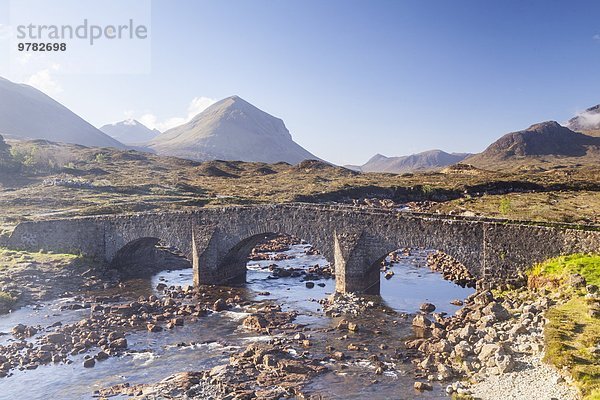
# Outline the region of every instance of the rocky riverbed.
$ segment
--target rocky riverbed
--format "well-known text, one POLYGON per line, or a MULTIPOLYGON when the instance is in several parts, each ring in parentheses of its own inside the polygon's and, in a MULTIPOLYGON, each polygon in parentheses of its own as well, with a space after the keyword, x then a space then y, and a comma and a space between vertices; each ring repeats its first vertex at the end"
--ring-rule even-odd
MULTIPOLYGON (((129 357, 153 355, 156 341, 207 358, 202 342, 193 341, 194 333, 181 336, 186 329, 209 331, 216 321, 229 318, 232 329, 218 343, 220 350, 204 368, 168 369, 171 375, 115 382, 89 390, 90 396, 101 398, 124 396, 140 399, 170 398, 243 399, 314 398, 387 398, 409 393, 411 398, 441 398, 455 393, 485 399, 501 398, 528 399, 535 394, 542 398, 577 399, 577 394, 561 374, 540 361, 543 351, 542 333, 545 324, 544 311, 562 299, 521 289, 503 293, 469 290, 472 295, 440 298, 438 293, 415 295, 408 286, 398 286, 395 291, 422 301, 415 303, 398 303, 384 294, 383 298, 334 293, 334 271, 325 263, 318 263, 318 251, 294 238, 276 239, 253 250, 250 256, 249 286, 233 288, 175 285, 162 278, 155 280, 152 292, 136 296, 130 281, 118 282, 118 274, 99 270, 89 273, 90 281, 72 280, 85 288, 60 306, 64 313, 76 313, 70 319, 50 318, 47 323, 15 324, 9 334, 0 338, 0 376, 7 382, 53 366, 71 366, 78 369, 105 373, 129 357)), ((382 267, 382 282, 432 282, 439 273, 465 286, 472 286, 472 278, 464 268, 443 254, 405 249, 391 254, 382 267), (421 265, 407 270, 407 261, 421 265)), ((435 292, 445 292, 444 286, 427 286, 435 292)), ((51 286, 53 280, 49 278, 37 284, 51 286)))

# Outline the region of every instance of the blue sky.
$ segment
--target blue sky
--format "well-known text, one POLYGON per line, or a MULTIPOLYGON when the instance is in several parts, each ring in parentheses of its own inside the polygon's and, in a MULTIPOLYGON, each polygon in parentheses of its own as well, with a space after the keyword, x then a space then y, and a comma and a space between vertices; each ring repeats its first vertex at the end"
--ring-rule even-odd
MULTIPOLYGON (((563 121, 582 109, 600 103, 600 1, 462 1, 385 0, 361 1, 229 1, 153 0, 152 7, 150 74, 66 74, 58 67, 42 68, 36 78, 8 68, 6 60, 0 62, 0 75, 20 82, 33 82, 46 89, 48 93, 96 126, 133 116, 163 126, 183 119, 210 102, 236 93, 265 111, 283 119, 296 141, 315 154, 334 163, 362 163, 378 152, 392 157, 436 148, 456 152, 478 152, 506 132, 518 130, 545 119, 563 121)), ((0 24, 9 25, 8 0, 0 0, 0 24)), ((115 7, 109 11, 122 16, 126 11, 115 7)))

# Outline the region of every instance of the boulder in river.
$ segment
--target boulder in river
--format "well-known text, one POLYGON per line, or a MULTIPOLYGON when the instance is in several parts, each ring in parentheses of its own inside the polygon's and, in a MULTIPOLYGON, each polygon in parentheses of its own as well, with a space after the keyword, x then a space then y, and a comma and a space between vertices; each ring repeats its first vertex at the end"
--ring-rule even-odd
POLYGON ((95 362, 94 358, 88 358, 84 360, 83 365, 86 368, 91 368, 95 366, 95 362))
POLYGON ((433 390, 433 389, 432 385, 426 382, 415 382, 414 385, 414 389, 418 390, 419 391, 425 391, 425 390, 429 391, 433 390))
POLYGON ((215 301, 213 305, 213 311, 218 312, 223 311, 227 309, 227 305, 224 299, 219 299, 215 301))
POLYGON ((110 341, 109 348, 114 349, 126 349, 128 344, 126 339, 124 338, 118 338, 111 342, 110 341))
POLYGON ((412 322, 412 325, 419 328, 426 329, 431 329, 434 323, 425 316, 421 314, 417 314, 414 318, 412 322))

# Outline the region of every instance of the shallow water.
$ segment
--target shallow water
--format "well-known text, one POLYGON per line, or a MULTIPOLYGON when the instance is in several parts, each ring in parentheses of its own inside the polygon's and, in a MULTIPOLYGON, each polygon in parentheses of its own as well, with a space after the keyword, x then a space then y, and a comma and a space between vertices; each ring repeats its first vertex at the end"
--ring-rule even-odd
POLYGON ((395 274, 389 281, 382 277, 380 289, 381 296, 387 306, 397 311, 413 313, 417 311, 422 303, 427 302, 434 304, 436 307, 436 312, 444 312, 452 314, 461 307, 450 304, 451 300, 458 299, 462 300, 476 291, 473 289, 467 288, 463 288, 449 281, 444 280, 438 272, 434 272, 427 268, 419 267, 409 263, 404 263, 400 264, 396 264, 391 268, 395 274))
MULTIPOLYGON (((129 353, 97 363, 94 368, 87 369, 82 367, 83 356, 72 357, 73 364, 49 365, 26 371, 16 371, 12 377, 0 379, 0 398, 15 399, 19 398, 36 399, 90 399, 96 389, 126 382, 133 384, 156 382, 176 372, 203 370, 226 362, 230 353, 251 341, 265 339, 240 329, 240 319, 247 315, 237 310, 200 317, 197 322, 156 333, 134 332, 128 334, 129 353), (196 344, 179 347, 179 343, 196 344)), ((275 263, 281 267, 302 268, 327 262, 320 256, 304 254, 307 245, 294 245, 288 253, 296 258, 277 261, 254 261, 249 263, 246 286, 256 300, 270 300, 279 302, 285 310, 294 310, 300 313, 296 322, 317 327, 331 326, 334 321, 322 313, 316 299, 322 299, 335 291, 335 280, 320 279, 312 289, 307 288, 301 277, 269 279, 268 265, 275 263), (258 295, 267 291, 270 295, 258 295)), ((413 380, 410 374, 410 367, 385 374, 376 385, 369 382, 373 379, 372 367, 368 362, 357 360, 347 373, 328 373, 317 378, 308 386, 312 390, 325 393, 327 398, 340 399, 437 398, 443 396, 440 388, 432 393, 418 394, 412 389, 413 380)), ((442 279, 438 273, 403 262, 392 267, 396 275, 388 281, 382 278, 381 287, 382 298, 387 306, 399 312, 415 312, 423 301, 433 302, 439 311, 452 312, 457 308, 448 303, 454 298, 463 299, 471 293, 472 289, 464 289, 442 279)), ((56 322, 73 323, 89 315, 89 310, 71 310, 59 311, 60 306, 74 299, 59 299, 34 308, 26 307, 0 318, 0 332, 9 332, 16 323, 46 327, 56 322)), ((158 294, 154 289, 159 282, 181 286, 192 283, 192 269, 177 271, 164 271, 147 280, 132 280, 123 288, 112 289, 98 294, 120 294, 125 299, 133 299, 141 295, 158 294)), ((395 329, 390 341, 410 334, 410 321, 406 320, 395 329)), ((0 336, 0 344, 13 340, 11 335, 0 336)))

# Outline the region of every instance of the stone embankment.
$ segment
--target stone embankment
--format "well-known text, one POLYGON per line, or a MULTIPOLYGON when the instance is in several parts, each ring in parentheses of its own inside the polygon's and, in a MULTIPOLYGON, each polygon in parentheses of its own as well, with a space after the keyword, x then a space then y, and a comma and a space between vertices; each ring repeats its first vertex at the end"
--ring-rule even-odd
POLYGON ((543 331, 545 323, 544 312, 559 300, 535 294, 524 288, 512 292, 505 298, 496 297, 489 291, 478 292, 466 299, 463 306, 454 316, 446 317, 441 314, 424 312, 415 316, 412 323, 425 337, 406 341, 407 348, 417 349, 420 355, 414 362, 417 372, 416 376, 428 382, 434 381, 449 382, 456 381, 447 386, 447 393, 472 394, 481 399, 512 398, 516 399, 535 397, 546 398, 577 399, 576 389, 567 385, 559 372, 541 362, 544 350, 543 331), (466 381, 474 383, 471 387, 461 382, 466 381))

